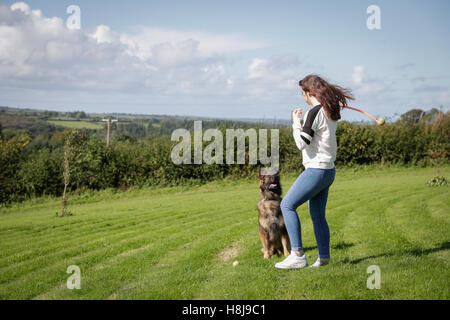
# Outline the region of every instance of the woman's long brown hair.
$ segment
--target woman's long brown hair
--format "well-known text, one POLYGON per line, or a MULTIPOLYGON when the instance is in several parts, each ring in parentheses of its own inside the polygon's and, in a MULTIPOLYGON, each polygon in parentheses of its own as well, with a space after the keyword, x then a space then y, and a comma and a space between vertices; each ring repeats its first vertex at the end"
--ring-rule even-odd
POLYGON ((310 95, 315 97, 320 103, 324 109, 328 117, 335 121, 341 119, 340 110, 340 106, 347 106, 347 99, 354 100, 351 90, 335 85, 329 83, 319 76, 317 75, 309 75, 299 82, 300 86, 305 93, 309 93, 310 95))

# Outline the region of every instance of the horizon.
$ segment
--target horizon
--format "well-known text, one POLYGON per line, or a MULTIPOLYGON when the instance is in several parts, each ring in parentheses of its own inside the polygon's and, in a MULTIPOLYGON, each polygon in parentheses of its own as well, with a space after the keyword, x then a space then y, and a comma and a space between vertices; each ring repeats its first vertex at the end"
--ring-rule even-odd
MULTIPOLYGON (((194 120, 223 120, 227 121, 250 122, 259 122, 257 121, 268 122, 272 121, 275 122, 289 123, 292 119, 276 118, 252 118, 242 117, 238 118, 216 117, 177 114, 173 115, 169 114, 153 114, 137 113, 115 112, 110 113, 98 112, 87 112, 77 108, 70 110, 63 110, 61 111, 44 108, 40 109, 31 107, 15 107, 0 105, 0 108, 15 109, 26 111, 38 111, 42 112, 46 111, 51 112, 65 113, 82 112, 89 116, 104 115, 127 116, 136 117, 140 116, 147 117, 170 117, 194 120)), ((338 121, 345 121, 357 124, 370 124, 374 122, 367 117, 355 120, 341 119, 338 121)), ((400 120, 401 114, 391 117, 383 118, 388 123, 392 123, 400 120)), ((440 108, 430 108, 426 109, 419 109, 426 113, 434 110, 445 113, 449 110, 443 110, 440 108)), ((407 112, 413 110, 413 109, 405 111, 407 112)), ((78 120, 82 122, 82 119, 78 120)))

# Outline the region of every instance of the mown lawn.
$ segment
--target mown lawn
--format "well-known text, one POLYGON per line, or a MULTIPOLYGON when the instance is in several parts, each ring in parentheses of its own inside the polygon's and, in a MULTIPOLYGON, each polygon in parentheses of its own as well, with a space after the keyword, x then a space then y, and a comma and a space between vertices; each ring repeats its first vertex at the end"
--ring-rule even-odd
MULTIPOLYGON (((0 299, 449 299, 450 187, 427 187, 426 182, 436 174, 434 168, 401 168, 379 169, 371 168, 363 170, 339 170, 329 195, 327 216, 331 231, 331 265, 316 269, 278 270, 273 265, 284 258, 275 256, 268 260, 263 259, 259 240, 256 203, 259 199, 257 180, 214 182, 204 186, 132 190, 125 192, 107 191, 76 196, 69 207, 74 216, 54 217, 60 208, 60 199, 39 199, 0 210, 0 299), (81 290, 66 289, 67 268, 72 264, 81 268, 81 290), (381 271, 381 289, 368 290, 367 286, 367 267, 377 264, 381 271), (234 260, 240 263, 233 268, 234 260)), ((313 263, 317 257, 317 249, 307 208, 305 204, 299 208, 304 244, 309 261, 313 263)), ((286 174, 282 180, 285 193, 296 177, 286 174)), ((450 166, 440 170, 449 179, 450 166)))

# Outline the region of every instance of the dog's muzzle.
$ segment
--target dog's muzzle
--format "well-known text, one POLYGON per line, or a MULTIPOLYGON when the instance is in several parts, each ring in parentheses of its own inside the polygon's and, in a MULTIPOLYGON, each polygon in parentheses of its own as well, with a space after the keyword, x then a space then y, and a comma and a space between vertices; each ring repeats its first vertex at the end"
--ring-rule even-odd
POLYGON ((277 189, 278 185, 279 184, 270 184, 268 188, 270 190, 272 190, 277 189))

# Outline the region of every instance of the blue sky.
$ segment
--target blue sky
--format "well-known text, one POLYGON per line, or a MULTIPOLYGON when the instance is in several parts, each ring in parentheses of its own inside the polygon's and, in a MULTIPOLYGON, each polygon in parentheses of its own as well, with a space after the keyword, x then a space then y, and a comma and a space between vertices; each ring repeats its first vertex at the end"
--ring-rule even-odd
MULTIPOLYGON (((235 118, 289 118, 289 111, 296 107, 308 108, 300 97, 296 82, 309 73, 320 74, 332 82, 352 89, 356 98, 350 105, 361 108, 376 116, 393 117, 413 108, 428 109, 442 105, 447 110, 450 103, 450 22, 447 16, 450 8, 450 1, 364 1, 360 0, 324 1, 63 1, 36 0, 26 2, 27 6, 15 5, 16 1, 1 1, 0 14, 0 32, 0 64, 7 66, 0 74, 0 105, 60 110, 82 109, 88 112, 117 112, 190 115, 235 118), (62 29, 62 23, 67 19, 66 8, 74 3, 81 8, 82 29, 75 32, 62 29), (381 30, 367 30, 368 5, 378 5, 381 10, 381 30), (59 17, 60 21, 48 22, 51 17, 59 17), (39 14, 30 10, 42 10, 39 14)), ((343 118, 349 120, 366 119, 353 111, 343 111, 343 118)))

